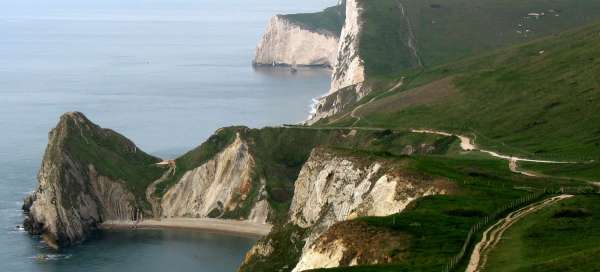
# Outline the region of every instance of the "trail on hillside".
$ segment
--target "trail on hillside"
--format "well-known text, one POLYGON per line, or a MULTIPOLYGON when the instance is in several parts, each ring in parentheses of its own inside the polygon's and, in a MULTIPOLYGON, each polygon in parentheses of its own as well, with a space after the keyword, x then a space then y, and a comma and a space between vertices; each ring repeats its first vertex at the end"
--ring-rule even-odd
POLYGON ((355 119, 355 122, 351 125, 352 127, 356 125, 361 119, 361 117, 357 115, 358 110, 359 110, 366 105, 376 100, 382 96, 386 94, 394 91, 401 87, 404 83, 404 77, 402 77, 396 84, 381 94, 374 97, 367 102, 356 107, 351 111, 350 116, 355 119))
POLYGON ((416 45, 416 40, 413 29, 412 24, 405 7, 400 0, 396 0, 396 3, 398 7, 401 11, 402 15, 406 22, 408 33, 407 45, 411 53, 417 62, 418 67, 423 67, 423 64, 416 45))
MULTIPOLYGON (((518 162, 528 162, 552 164, 571 164, 584 163, 586 162, 566 161, 538 160, 506 155, 493 151, 478 148, 472 139, 466 136, 442 131, 423 129, 411 129, 410 131, 414 133, 436 134, 449 137, 452 136, 457 137, 460 141, 460 146, 463 151, 478 151, 500 159, 507 160, 509 164, 509 168, 512 172, 532 177, 552 177, 554 176, 543 175, 538 173, 525 171, 518 169, 518 162)), ((284 125, 284 127, 291 128, 313 130, 342 130, 375 131, 383 131, 387 130, 397 132, 402 132, 406 130, 401 130, 377 127, 357 127, 353 126, 345 127, 316 127, 304 126, 284 125)), ((354 110, 352 116, 359 119, 354 110)), ((589 183, 595 183, 592 181, 586 181, 589 183)), ((563 179, 562 177, 553 177, 563 179)))
POLYGON ((527 216, 562 200, 572 197, 574 195, 561 195, 553 197, 534 203, 511 213, 484 231, 481 241, 476 244, 471 256, 469 262, 466 272, 477 272, 482 270, 486 263, 490 251, 498 244, 506 230, 521 219, 527 216))
POLYGON ((146 190, 146 197, 147 201, 151 204, 153 217, 156 218, 160 217, 161 211, 160 203, 162 199, 155 194, 157 185, 165 181, 171 176, 175 174, 176 166, 175 161, 171 160, 166 160, 155 165, 162 166, 167 166, 168 168, 162 176, 158 179, 150 184, 146 190))
POLYGON ((531 159, 512 156, 505 155, 492 151, 478 148, 472 139, 466 136, 440 131, 434 130, 420 129, 412 129, 411 132, 417 133, 421 133, 434 134, 446 136, 456 136, 460 141, 460 145, 462 150, 469 151, 477 151, 485 153, 497 158, 503 159, 509 161, 509 167, 512 172, 522 174, 527 176, 536 177, 541 177, 544 176, 537 173, 532 172, 522 171, 518 169, 518 162, 522 161, 527 162, 543 163, 554 164, 574 164, 579 162, 569 161, 563 161, 541 160, 531 159))

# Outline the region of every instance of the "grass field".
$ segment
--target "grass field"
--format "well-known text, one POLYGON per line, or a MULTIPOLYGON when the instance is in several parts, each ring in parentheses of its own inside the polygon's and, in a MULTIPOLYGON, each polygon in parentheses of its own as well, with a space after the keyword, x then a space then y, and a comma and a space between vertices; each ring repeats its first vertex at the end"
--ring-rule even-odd
POLYGON ((327 8, 321 12, 309 13, 304 13, 283 15, 283 17, 291 21, 302 25, 308 29, 315 31, 324 31, 339 36, 345 21, 345 6, 344 5, 340 6, 335 6, 327 8))
POLYGON ((491 251, 488 264, 484 270, 489 272, 500 271, 504 272, 529 271, 559 272, 566 271, 600 271, 600 225, 600 196, 595 195, 580 196, 560 202, 548 208, 526 217, 514 225, 505 233, 504 237, 495 249, 491 251))
MULTIPOLYGON (((600 129, 595 125, 600 123, 600 76, 600 46, 600 24, 588 27, 477 57, 466 59, 455 63, 417 71, 405 72, 406 84, 403 89, 391 93, 375 92, 360 102, 366 103, 375 97, 376 101, 364 105, 355 113, 362 118, 356 125, 361 126, 398 128, 431 128, 462 133, 475 136, 478 144, 490 149, 528 157, 584 161, 600 158, 600 129)), ((353 124, 356 119, 347 114, 344 118, 330 125, 341 126, 353 124)))
POLYGON ((451 195, 426 197, 419 200, 402 213, 385 217, 369 217, 357 219, 376 227, 381 228, 395 232, 399 235, 408 235, 410 242, 405 259, 390 265, 350 267, 318 270, 316 271, 441 271, 447 261, 459 251, 471 227, 485 216, 491 214, 506 204, 531 192, 540 190, 547 187, 556 187, 562 185, 576 185, 577 183, 547 179, 528 178, 510 172, 504 161, 488 159, 476 156, 467 157, 451 156, 418 156, 401 159, 410 161, 407 171, 448 178, 458 186, 458 191, 451 195))
POLYGON ((590 162, 578 164, 565 164, 561 165, 543 164, 524 162, 519 163, 520 168, 529 171, 531 171, 545 175, 569 178, 589 181, 592 182, 600 182, 600 162, 590 162))
POLYGON ((451 137, 403 132, 381 131, 356 131, 352 136, 348 136, 350 130, 319 130, 296 128, 273 128, 251 129, 244 127, 227 127, 219 130, 200 146, 176 159, 176 173, 158 185, 156 193, 161 196, 172 186, 177 183, 185 173, 205 163, 233 142, 237 134, 247 142, 255 163, 253 171, 253 189, 240 208, 233 213, 224 215, 229 218, 236 218, 247 216, 251 209, 256 191, 260 186, 261 179, 266 180, 266 187, 269 202, 275 213, 272 219, 279 220, 285 219, 294 191, 294 183, 300 170, 314 148, 318 146, 326 146, 351 150, 368 152, 373 154, 398 156, 404 153, 406 147, 410 145, 416 153, 446 154, 456 139, 451 137))
POLYGON ((548 0, 481 0, 475 2, 471 0, 380 0, 376 1, 362 0, 359 2, 364 11, 364 27, 361 39, 360 48, 369 80, 389 79, 402 73, 408 68, 417 67, 420 60, 425 67, 431 67, 507 46, 527 42, 600 20, 600 1, 548 0), (408 48, 408 40, 412 35, 418 54, 418 61, 408 48), (537 13, 541 16, 527 16, 531 13, 537 13))
MULTIPOLYGON (((145 195, 145 190, 150 183, 159 178, 164 170, 154 165, 161 160, 149 155, 142 151, 137 149, 131 141, 114 131, 100 128, 89 121, 83 128, 81 124, 75 123, 72 119, 63 117, 59 126, 66 128, 64 141, 59 149, 67 152, 72 156, 70 159, 80 162, 85 166, 90 165, 94 166, 99 175, 104 176, 123 183, 134 195, 138 203, 143 207, 147 207, 145 195)), ((57 153, 56 158, 61 157, 57 153)))

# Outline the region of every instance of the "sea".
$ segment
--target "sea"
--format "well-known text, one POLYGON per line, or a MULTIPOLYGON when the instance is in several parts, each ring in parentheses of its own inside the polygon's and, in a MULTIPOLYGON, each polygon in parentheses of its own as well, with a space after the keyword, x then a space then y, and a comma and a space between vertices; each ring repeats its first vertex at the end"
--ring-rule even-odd
POLYGON ((330 81, 330 71, 325 69, 301 69, 295 74, 284 68, 253 68, 251 62, 255 48, 271 16, 278 14, 317 11, 334 4, 335 0, 0 0, 0 271, 119 271, 136 272, 169 271, 224 272, 235 271, 256 238, 199 231, 167 230, 107 231, 100 233, 84 244, 59 251, 50 250, 38 237, 31 237, 19 227, 23 219, 21 208, 23 198, 36 188, 36 178, 50 131, 64 112, 80 111, 98 125, 115 130, 129 138, 145 151, 162 158, 174 158, 200 144, 218 128, 233 125, 260 127, 300 122, 308 116, 312 99, 326 92, 330 81))

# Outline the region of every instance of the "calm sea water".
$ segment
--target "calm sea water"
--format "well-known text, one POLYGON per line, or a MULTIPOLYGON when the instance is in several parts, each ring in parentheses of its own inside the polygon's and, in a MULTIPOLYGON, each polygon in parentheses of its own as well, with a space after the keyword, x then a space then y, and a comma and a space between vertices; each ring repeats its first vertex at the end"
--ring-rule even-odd
POLYGON ((254 49, 270 16, 279 13, 314 11, 333 4, 336 0, 314 0, 300 1, 284 0, 93 0, 0 0, 0 134, 0 271, 198 271, 215 272, 235 270, 254 239, 210 233, 171 230, 104 233, 84 245, 59 252, 52 252, 36 239, 17 229, 22 220, 20 208, 22 198, 36 187, 36 176, 47 140, 47 134, 63 112, 79 110, 99 125, 117 130, 134 141, 146 151, 165 158, 174 157, 199 144, 219 127, 240 124, 256 127, 301 121, 307 116, 311 99, 327 90, 330 75, 328 71, 301 71, 294 75, 285 70, 254 70, 250 64, 254 49), (51 260, 40 261, 35 258, 41 254, 51 254, 51 260))

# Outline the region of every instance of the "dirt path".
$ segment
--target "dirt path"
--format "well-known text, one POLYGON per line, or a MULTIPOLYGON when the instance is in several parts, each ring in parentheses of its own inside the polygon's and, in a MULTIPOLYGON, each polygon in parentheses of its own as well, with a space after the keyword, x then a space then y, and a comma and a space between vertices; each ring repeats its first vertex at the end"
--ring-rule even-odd
POLYGON ((485 265, 490 251, 498 244, 501 239, 504 232, 521 219, 528 215, 538 211, 562 200, 572 197, 572 195, 560 195, 555 197, 549 198, 539 202, 534 203, 511 213, 484 231, 481 241, 476 244, 471 256, 469 262, 466 272, 474 272, 481 271, 485 265))
POLYGON ((175 161, 171 160, 166 160, 156 164, 156 165, 160 166, 164 166, 168 167, 164 174, 158 179, 150 184, 146 190, 146 197, 147 201, 151 204, 152 208, 152 214, 154 218, 160 217, 161 211, 160 202, 161 198, 156 196, 155 193, 157 185, 168 179, 171 176, 175 174, 176 166, 175 161))
POLYGON ((355 122, 350 126, 354 127, 361 119, 361 117, 357 115, 358 110, 359 110, 365 106, 376 100, 380 97, 390 92, 392 92, 396 90, 401 87, 404 83, 404 77, 402 77, 396 84, 381 94, 372 98, 372 99, 367 102, 356 107, 351 111, 350 116, 355 119, 355 122))
POLYGON ((569 161, 563 161, 541 160, 530 159, 512 156, 505 155, 492 151, 483 149, 479 149, 472 139, 466 136, 440 131, 432 130, 427 130, 425 129, 419 130, 414 129, 410 132, 417 133, 422 133, 435 134, 445 136, 455 136, 459 138, 460 142, 461 149, 468 151, 477 151, 485 153, 497 158, 503 159, 509 161, 509 167, 512 172, 534 177, 539 177, 543 176, 533 172, 522 171, 518 169, 518 162, 522 161, 527 162, 545 163, 552 164, 574 164, 579 162, 569 161))
POLYGON ((405 7, 400 0, 396 0, 396 3, 398 7, 401 11, 402 15, 405 19, 407 28, 408 30, 408 34, 407 45, 411 53, 417 62, 418 67, 423 67, 423 64, 416 45, 416 40, 415 35, 413 29, 412 23, 405 7))
MULTIPOLYGON (((460 146, 463 151, 478 151, 489 155, 496 158, 507 160, 509 164, 509 168, 512 172, 534 177, 547 177, 546 175, 542 175, 534 172, 523 171, 518 169, 518 162, 530 162, 552 164, 571 164, 584 163, 586 162, 566 161, 538 160, 506 155, 493 151, 481 149, 474 143, 473 139, 466 136, 442 131, 425 129, 411 129, 410 131, 414 133, 421 133, 441 135, 449 137, 454 136, 460 140, 460 146)), ((283 127, 299 129, 314 130, 351 130, 374 131, 381 131, 388 130, 397 132, 401 132, 406 130, 399 130, 374 127, 357 127, 353 126, 347 127, 320 127, 300 126, 284 125, 283 127)), ((352 113, 353 118, 361 118, 355 114, 358 107, 352 113)), ((586 181, 590 183, 595 183, 592 181, 586 181)))

